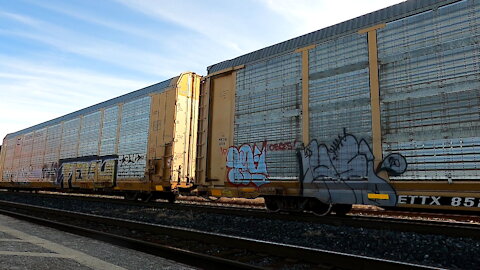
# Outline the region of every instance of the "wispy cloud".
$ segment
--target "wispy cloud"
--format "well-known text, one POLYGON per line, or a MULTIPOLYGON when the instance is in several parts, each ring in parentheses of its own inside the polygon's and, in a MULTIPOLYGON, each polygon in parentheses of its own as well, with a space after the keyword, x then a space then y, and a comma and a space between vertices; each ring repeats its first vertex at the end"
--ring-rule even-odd
POLYGON ((0 35, 9 35, 29 39, 52 46, 59 50, 90 58, 94 60, 101 61, 125 68, 147 73, 165 78, 171 77, 178 73, 178 69, 175 69, 180 65, 173 59, 159 54, 138 49, 134 47, 120 44, 114 42, 93 37, 83 33, 75 32, 63 27, 44 21, 17 14, 4 12, 0 12, 0 16, 11 19, 30 27, 34 32, 28 29, 22 30, 0 30, 0 35))
POLYGON ((3 138, 6 134, 62 115, 103 101, 149 85, 146 81, 121 79, 113 75, 96 73, 91 71, 81 69, 55 65, 41 64, 31 61, 20 60, 0 54, 0 107, 0 122, 3 126, 0 130, 0 138, 3 138))
POLYGON ((30 1, 31 4, 62 14, 66 15, 72 18, 80 20, 84 22, 104 27, 135 37, 166 45, 171 49, 178 49, 178 46, 174 40, 178 40, 182 38, 182 34, 175 35, 174 33, 170 33, 170 38, 166 38, 155 31, 155 29, 148 28, 144 25, 135 25, 130 22, 128 23, 120 22, 97 15, 92 14, 82 10, 72 10, 70 7, 62 5, 62 3, 58 3, 52 4, 52 2, 40 1, 30 1))
POLYGON ((339 23, 352 18, 386 7, 405 1, 406 0, 370 0, 366 1, 350 0, 323 1, 315 0, 306 0, 302 1, 290 0, 256 0, 271 10, 281 15, 292 24, 292 26, 298 34, 302 34, 310 32, 339 23))
POLYGON ((206 2, 190 0, 180 1, 164 1, 160 3, 154 0, 115 0, 129 8, 155 18, 160 21, 169 21, 201 35, 208 39, 211 44, 220 44, 228 54, 234 56, 261 48, 267 45, 282 40, 276 34, 280 32, 287 32, 290 30, 283 26, 277 15, 260 5, 255 5, 255 2, 251 0, 237 1, 210 1, 206 2))

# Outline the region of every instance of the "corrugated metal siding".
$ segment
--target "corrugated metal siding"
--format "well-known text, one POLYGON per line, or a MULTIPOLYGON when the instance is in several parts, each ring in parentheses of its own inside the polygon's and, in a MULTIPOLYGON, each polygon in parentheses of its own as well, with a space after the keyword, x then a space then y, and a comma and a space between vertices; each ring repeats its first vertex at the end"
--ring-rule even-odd
POLYGON ((80 128, 81 118, 76 118, 71 120, 64 122, 63 127, 61 145, 60 155, 60 159, 72 158, 76 158, 77 154, 79 139, 79 134, 80 128))
POLYGON ((309 52, 309 84, 310 138, 320 142, 329 143, 339 135, 343 135, 344 129, 348 133, 364 139, 371 143, 371 116, 367 40, 365 35, 353 34, 320 44, 309 52))
POLYGON ((5 181, 12 181, 14 177, 13 176, 14 173, 13 168, 13 161, 15 145, 16 141, 12 138, 13 139, 4 140, 4 145, 1 147, 5 149, 5 157, 3 167, 3 171, 2 180, 5 181))
POLYGON ((214 73, 221 70, 262 60, 272 57, 276 55, 283 54, 294 51, 296 49, 337 37, 340 35, 344 35, 378 24, 397 20, 415 14, 423 12, 423 11, 458 1, 459 0, 410 0, 399 4, 370 13, 311 33, 276 44, 256 51, 236 58, 218 63, 208 67, 208 74, 214 73))
POLYGON ((117 134, 118 120, 120 116, 119 113, 119 106, 114 106, 104 110, 104 114, 102 130, 100 152, 101 156, 107 155, 111 155, 116 154, 117 138, 117 134))
POLYGON ((478 108, 480 104, 480 0, 465 0, 447 6, 390 23, 385 28, 378 31, 382 120, 383 138, 383 146, 385 153, 396 152, 405 155, 408 163, 408 170, 402 176, 391 178, 411 180, 434 179, 438 180, 457 179, 480 179, 480 117, 478 108))
POLYGON ((35 131, 33 144, 32 151, 31 162, 30 166, 32 170, 29 176, 29 180, 36 180, 41 178, 41 175, 44 157, 45 152, 46 142, 47 129, 46 128, 35 131))
POLYGON ((100 111, 86 115, 82 119, 82 127, 80 133, 79 140, 80 138, 79 145, 78 156, 80 157, 85 156, 89 156, 98 155, 99 141, 100 130, 101 114, 103 112, 100 111))
POLYGON ((269 179, 280 179, 280 177, 289 177, 293 178, 298 177, 298 164, 295 153, 295 142, 301 140, 300 119, 301 89, 301 58, 299 53, 286 55, 250 66, 238 71, 236 84, 234 145, 239 147, 243 144, 257 145, 261 151, 264 142, 266 142, 266 162, 269 179))
POLYGON ((59 124, 48 127, 46 133, 46 142, 44 159, 43 163, 47 165, 50 165, 54 163, 57 163, 59 159, 59 151, 61 143, 62 135, 62 125, 60 124, 59 124))
POLYGON ((25 133, 22 143, 19 168, 20 168, 17 175, 17 180, 29 179, 30 164, 33 142, 33 138, 34 134, 35 133, 31 132, 26 134, 25 133))
POLYGON ((14 145, 13 162, 12 166, 13 178, 12 180, 14 181, 18 181, 18 177, 20 172, 20 161, 22 145, 23 140, 23 136, 19 136, 21 137, 16 138, 14 145))
POLYGON ((147 145, 148 139, 149 129, 150 111, 151 97, 147 96, 124 104, 122 110, 121 125, 120 130, 118 151, 119 159, 118 164, 117 179, 121 180, 128 178, 140 178, 144 177, 146 162, 147 145))

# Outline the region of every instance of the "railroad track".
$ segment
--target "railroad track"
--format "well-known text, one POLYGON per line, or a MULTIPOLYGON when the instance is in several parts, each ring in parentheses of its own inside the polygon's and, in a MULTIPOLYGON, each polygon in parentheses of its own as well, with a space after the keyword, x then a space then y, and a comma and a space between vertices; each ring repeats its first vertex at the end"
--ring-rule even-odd
POLYGON ((119 245, 157 255, 195 266, 208 269, 288 269, 294 267, 298 269, 369 269, 373 268, 384 269, 436 269, 431 267, 400 262, 303 247, 256 240, 175 227, 133 221, 42 207, 4 201, 0 201, 0 213, 81 235, 110 242, 119 245))
MULTIPOLYGON (((480 239, 480 225, 467 222, 451 222, 443 220, 421 220, 415 219, 393 218, 387 214, 387 216, 382 215, 383 212, 373 211, 371 216, 364 216, 370 212, 361 212, 362 216, 354 214, 343 217, 333 216, 328 216, 320 217, 303 213, 295 213, 269 212, 264 209, 226 206, 221 207, 201 204, 188 204, 178 203, 174 204, 163 202, 152 202, 146 203, 113 198, 78 196, 73 198, 95 202, 105 202, 124 205, 139 205, 158 208, 172 209, 180 211, 198 211, 217 214, 282 220, 307 222, 340 226, 348 226, 383 230, 411 232, 443 235, 457 237, 468 237, 480 239)), ((35 194, 35 196, 41 196, 49 198, 57 198, 59 197, 67 199, 68 197, 63 195, 49 194, 35 194)), ((433 214, 437 217, 442 216, 439 214, 433 214)), ((20 193, 10 193, 18 195, 20 193)), ((411 217, 416 217, 413 213, 411 217)), ((27 193, 23 195, 31 195, 27 193)), ((394 213, 397 211, 389 211, 394 213)))
POLYGON ((468 213, 462 214, 443 212, 428 212, 420 211, 417 209, 412 209, 412 211, 402 210, 396 210, 380 209, 382 210, 367 208, 361 208, 352 209, 351 215, 364 216, 394 217, 411 218, 419 219, 440 220, 449 220, 453 222, 479 223, 480 223, 480 216, 477 214, 479 213, 473 214, 468 213))
MULTIPOLYGON (((469 223, 480 223, 480 217, 477 212, 472 214, 465 212, 466 213, 435 212, 433 211, 427 212, 416 209, 412 209, 412 211, 404 210, 391 210, 373 207, 356 206, 350 211, 349 216, 371 216, 391 218, 413 218, 421 220, 429 220, 444 221, 446 220, 469 223)), ((263 203, 254 202, 236 201, 225 201, 219 200, 213 201, 201 200, 204 198, 186 197, 189 199, 178 199, 176 205, 180 205, 185 204, 190 206, 195 205, 207 206, 209 207, 230 209, 233 208, 241 208, 265 210, 263 203)), ((55 192, 51 193, 39 193, 46 196, 50 195, 55 196, 59 194, 78 197, 92 197, 82 194, 62 193, 55 192)), ((122 201, 127 204, 132 202, 123 199, 123 197, 105 196, 102 195, 95 198, 109 198, 118 201, 122 201)), ((168 205, 164 202, 151 202, 163 205, 168 205)), ((144 202, 132 201, 136 203, 146 204, 144 202)))

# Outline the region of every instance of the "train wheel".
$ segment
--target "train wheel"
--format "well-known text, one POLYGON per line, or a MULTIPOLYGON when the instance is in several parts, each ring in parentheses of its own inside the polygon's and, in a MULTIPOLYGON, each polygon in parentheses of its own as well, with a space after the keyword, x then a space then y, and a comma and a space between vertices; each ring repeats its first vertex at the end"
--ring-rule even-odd
POLYGON ((280 211, 280 207, 278 202, 277 200, 273 198, 266 197, 264 198, 265 202, 266 209, 272 212, 276 212, 280 211))
POLYGON ((153 195, 152 193, 145 193, 140 195, 140 200, 144 202, 148 202, 152 199, 153 195))
POLYGON ((332 210, 338 216, 344 216, 352 209, 352 205, 348 204, 335 204, 337 205, 333 205, 332 210))
POLYGON ((126 192, 124 195, 124 199, 131 201, 136 201, 138 199, 138 195, 140 195, 136 192, 126 192))
POLYGON ((325 216, 331 213, 332 209, 332 204, 327 204, 323 203, 316 199, 311 199, 310 202, 310 209, 313 213, 314 214, 318 216, 325 216))
POLYGON ((176 199, 176 198, 175 194, 172 193, 168 195, 167 201, 170 203, 174 203, 176 199))

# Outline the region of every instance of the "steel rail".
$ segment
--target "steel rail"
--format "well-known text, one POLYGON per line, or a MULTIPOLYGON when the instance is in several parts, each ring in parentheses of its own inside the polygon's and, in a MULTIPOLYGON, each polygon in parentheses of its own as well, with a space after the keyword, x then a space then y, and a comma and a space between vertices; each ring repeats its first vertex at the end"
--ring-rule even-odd
POLYGON ((187 239, 193 241, 204 242, 238 249, 239 248, 263 254, 280 257, 289 258, 324 266, 329 269, 370 269, 374 268, 385 269, 437 269, 432 267, 355 255, 277 243, 270 242, 206 232, 190 229, 139 222, 115 218, 109 218, 95 215, 16 203, 0 201, 0 213, 24 219, 70 232, 111 242, 164 257, 168 257, 174 260, 210 269, 247 269, 265 269, 257 266, 223 258, 216 257, 164 245, 160 245, 127 237, 81 227, 43 218, 35 217, 33 213, 56 218, 62 217, 72 220, 82 220, 92 222, 96 224, 104 224, 142 231, 150 233, 167 235, 187 239), (29 215, 20 213, 18 209, 28 211, 29 215), (17 209, 14 211, 6 210, 2 208, 17 209))
MULTIPOLYGON (((198 204, 188 204, 178 203, 174 204, 163 202, 150 202, 128 201, 121 199, 92 197, 84 196, 76 196, 73 198, 95 202, 106 202, 124 205, 131 205, 155 207, 185 211, 186 210, 191 210, 217 214, 251 217, 273 219, 289 221, 295 221, 325 224, 337 226, 348 226, 375 229, 411 232, 426 234, 433 234, 457 237, 467 237, 480 239, 480 225, 462 222, 451 222, 435 220, 415 220, 387 217, 348 215, 344 217, 332 216, 328 216, 320 217, 299 212, 300 213, 290 212, 270 212, 265 209, 237 207, 221 207, 198 204)), ((68 198, 71 196, 47 194, 35 194, 35 196, 56 197, 68 198)), ((15 195, 20 193, 11 193, 15 195)))

